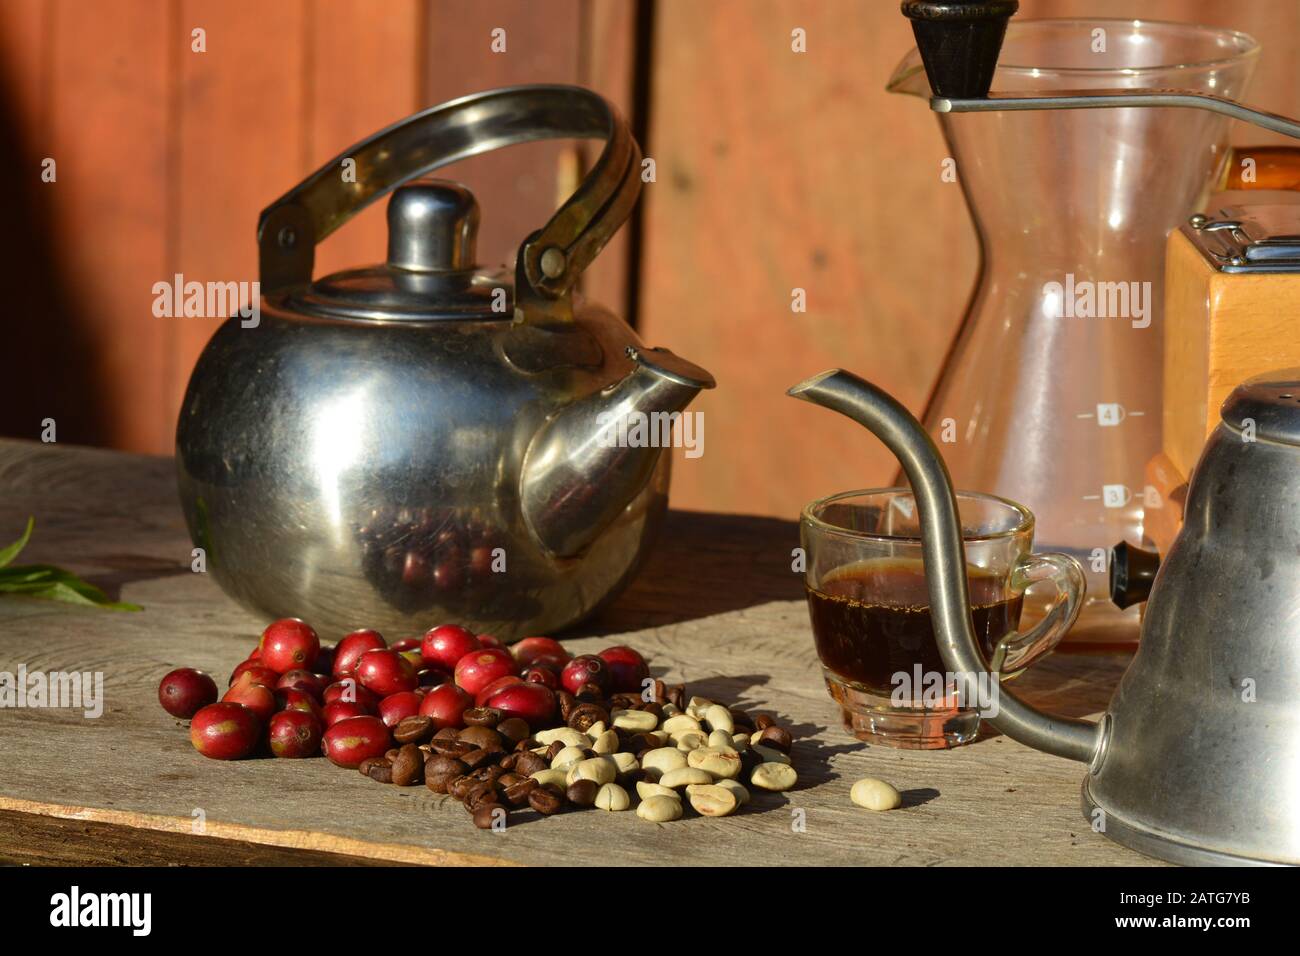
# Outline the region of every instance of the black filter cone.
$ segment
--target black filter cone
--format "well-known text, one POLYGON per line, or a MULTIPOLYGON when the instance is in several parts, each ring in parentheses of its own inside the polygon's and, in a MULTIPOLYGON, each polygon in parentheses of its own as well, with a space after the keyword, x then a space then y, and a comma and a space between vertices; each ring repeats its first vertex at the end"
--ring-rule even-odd
POLYGON ((914 34, 932 91, 935 95, 956 99, 984 98, 989 92, 1008 21, 1018 8, 1018 0, 904 0, 901 11, 911 20, 914 34))

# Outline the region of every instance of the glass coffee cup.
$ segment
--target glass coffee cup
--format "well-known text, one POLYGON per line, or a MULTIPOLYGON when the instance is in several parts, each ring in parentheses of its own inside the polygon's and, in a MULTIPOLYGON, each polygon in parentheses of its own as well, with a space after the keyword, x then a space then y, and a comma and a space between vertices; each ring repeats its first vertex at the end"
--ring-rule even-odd
MULTIPOLYGON (((841 707, 845 727, 861 740, 907 749, 941 749, 971 742, 978 734, 982 714, 996 716, 998 683, 987 676, 946 673, 932 626, 915 499, 906 487, 845 492, 811 502, 801 514, 800 532, 806 561, 805 584, 815 644, 830 694, 841 707)), ((1032 554, 1034 514, 1012 500, 962 491, 956 494, 965 550, 974 628, 991 673, 1009 679, 1052 650, 1075 622, 1086 592, 1086 575, 1077 561, 1065 554, 1032 554), (1041 620, 1025 632, 1018 631, 1025 590, 1041 582, 1052 582, 1057 593, 1041 620)))

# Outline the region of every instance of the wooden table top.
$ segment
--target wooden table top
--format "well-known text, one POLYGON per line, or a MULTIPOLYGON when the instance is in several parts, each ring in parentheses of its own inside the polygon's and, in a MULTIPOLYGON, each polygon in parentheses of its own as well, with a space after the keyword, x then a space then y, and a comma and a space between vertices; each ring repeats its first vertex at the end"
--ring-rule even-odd
MULTIPOLYGON (((771 713, 795 733, 799 787, 786 794, 760 794, 736 816, 650 824, 629 813, 581 812, 544 819, 520 812, 503 833, 475 830, 459 803, 425 788, 381 786, 323 760, 212 762, 191 749, 185 723, 167 716, 156 701, 160 676, 176 666, 197 666, 222 679, 245 655, 265 623, 236 605, 205 575, 189 571, 190 546, 176 498, 172 461, 97 450, 0 440, 0 545, 18 536, 29 514, 36 517, 35 533, 19 563, 52 562, 78 572, 116 597, 145 606, 141 613, 83 610, 45 601, 0 597, 0 670, 103 672, 105 708, 97 720, 70 709, 0 709, 0 861, 79 863, 287 863, 532 864, 1143 865, 1152 862, 1093 833, 1079 810, 1083 766, 1042 754, 998 735, 952 751, 914 752, 861 744, 843 730, 819 674, 798 576, 789 570, 798 530, 792 521, 674 511, 652 559, 631 588, 600 618, 564 640, 575 653, 626 642, 646 654, 657 677, 688 683, 688 692, 771 713), (849 786, 863 775, 888 779, 905 794, 903 808, 874 814, 850 803, 849 786)), ((1074 717, 1101 712, 1128 661, 1125 655, 1056 654, 1017 681, 1017 690, 1030 700, 1074 717)))

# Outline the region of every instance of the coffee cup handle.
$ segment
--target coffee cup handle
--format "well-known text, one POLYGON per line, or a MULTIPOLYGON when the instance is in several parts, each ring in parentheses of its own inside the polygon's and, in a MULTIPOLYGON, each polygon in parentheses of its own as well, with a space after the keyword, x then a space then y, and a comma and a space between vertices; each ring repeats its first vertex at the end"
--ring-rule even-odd
POLYGON ((1003 678, 1016 675, 1056 647, 1076 621, 1086 593, 1086 576, 1079 562, 1071 556, 1060 553, 1035 553, 1022 557, 1012 571, 1009 584, 1013 591, 1021 595, 1032 585, 1046 581, 1054 582, 1056 589, 1056 598, 1041 621, 1027 631, 1011 631, 999 640, 989 663, 989 670, 1003 678))

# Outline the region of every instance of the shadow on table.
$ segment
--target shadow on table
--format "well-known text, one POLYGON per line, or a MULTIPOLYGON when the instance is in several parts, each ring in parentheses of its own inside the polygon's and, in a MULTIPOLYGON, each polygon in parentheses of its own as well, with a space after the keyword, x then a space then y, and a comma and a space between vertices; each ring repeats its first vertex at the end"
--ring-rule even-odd
POLYGON ((793 550, 799 546, 798 522, 771 518, 698 512, 671 511, 646 563, 627 590, 597 616, 579 628, 574 636, 589 633, 609 634, 682 622, 777 601, 803 599, 802 573, 792 570, 793 550))
POLYGON ((104 591, 111 600, 120 601, 123 586, 137 582, 193 573, 189 566, 178 564, 174 561, 132 554, 113 554, 96 558, 96 563, 110 570, 86 577, 87 581, 104 591))

